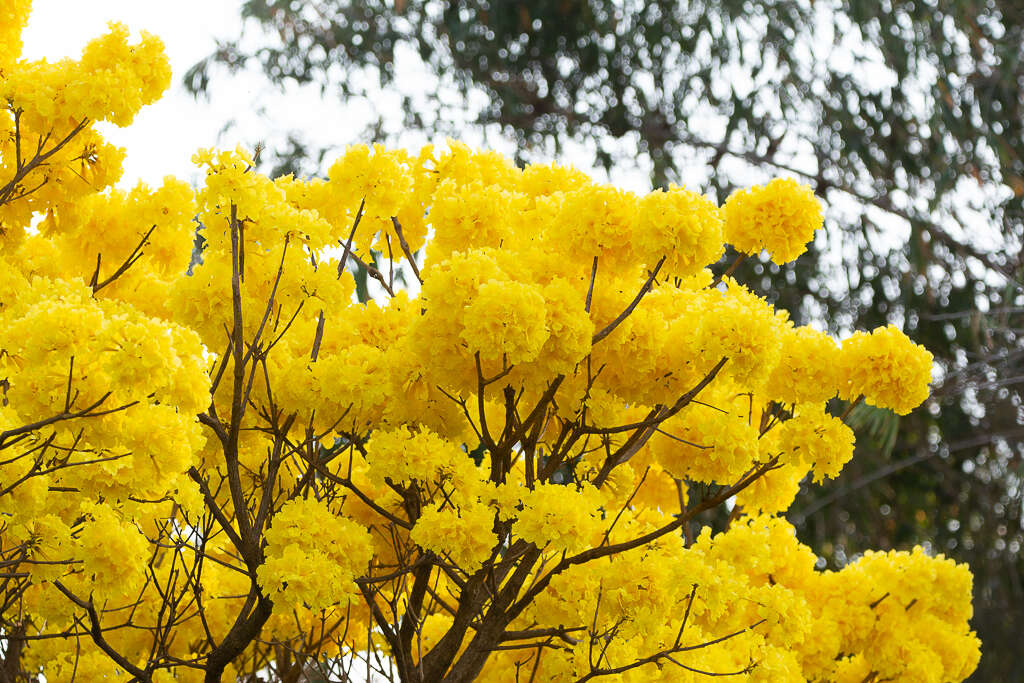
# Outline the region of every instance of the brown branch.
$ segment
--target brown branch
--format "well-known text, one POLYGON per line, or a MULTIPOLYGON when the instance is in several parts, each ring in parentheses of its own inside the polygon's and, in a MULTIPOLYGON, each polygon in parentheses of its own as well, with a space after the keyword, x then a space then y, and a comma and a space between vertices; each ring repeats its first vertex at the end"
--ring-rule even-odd
MULTIPOLYGON (((258 345, 273 308, 273 304, 279 284, 283 276, 283 269, 289 243, 289 236, 286 235, 279 264, 263 316, 258 326, 248 350, 242 359, 241 363, 244 366, 257 352, 258 345)), ((238 309, 239 321, 241 318, 241 311, 238 309)))
POLYGON ((12 443, 5 443, 8 439, 26 434, 58 422, 74 419, 96 417, 106 415, 125 410, 139 403, 138 399, 115 408, 104 410, 96 410, 113 394, 109 391, 98 400, 88 407, 74 413, 64 412, 38 421, 0 432, 0 449, 7 447, 12 443))
POLYGON ((852 412, 863 400, 865 398, 863 394, 860 394, 855 400, 849 403, 843 413, 839 417, 840 421, 845 421, 846 419, 852 412))
POLYGON ((725 279, 731 276, 742 262, 746 259, 747 254, 743 253, 739 253, 737 257, 725 272, 715 277, 712 282, 708 286, 709 289, 713 289, 725 279))
POLYGON ((604 464, 592 483, 599 488, 615 467, 631 459, 649 440, 661 424, 679 412, 691 402, 717 375, 727 361, 728 357, 723 357, 698 384, 678 399, 676 403, 670 408, 661 408, 654 417, 634 425, 637 429, 617 451, 607 458, 604 464))
POLYGON ((695 597, 695 594, 699 584, 693 584, 684 615, 673 646, 677 648, 681 641, 684 630, 689 618, 695 597))
POLYGON ((112 275, 102 281, 98 281, 101 259, 101 253, 97 252, 96 266, 89 283, 94 296, 102 289, 120 277, 136 262, 143 256, 142 250, 148 243, 149 238, 157 227, 155 223, 145 234, 133 250, 112 275))
MULTIPOLYGON (((243 350, 243 342, 244 334, 241 299, 241 260, 244 247, 241 241, 240 229, 236 205, 232 203, 230 209, 230 232, 232 256, 232 318, 233 326, 231 335, 234 366, 233 373, 232 401, 230 419, 227 435, 227 440, 223 445, 228 482, 238 527, 239 535, 243 540, 251 538, 251 525, 240 477, 238 448, 241 425, 246 407, 244 399, 245 367, 247 355, 243 350)), ((237 549, 246 557, 247 565, 254 560, 246 544, 237 549)))
MULTIPOLYGON (((41 460, 37 460, 33 465, 30 471, 0 491, 0 497, 8 494, 15 488, 25 481, 36 476, 43 476, 58 471, 69 468, 97 464, 114 461, 127 457, 128 454, 115 455, 74 462, 67 461, 54 464, 46 468, 40 468, 41 460)), ((51 492, 55 487, 50 487, 51 492)))
POLYGON ((592 300, 596 278, 598 263, 598 256, 595 255, 593 261, 592 270, 585 302, 585 311, 589 314, 591 310, 592 300))
POLYGON ((288 433, 297 416, 293 413, 286 418, 284 424, 279 428, 275 428, 273 449, 270 455, 267 475, 263 483, 263 493, 254 520, 250 542, 256 546, 262 541, 259 537, 270 514, 272 506, 274 485, 282 462, 281 453, 288 433))
POLYGON ((501 642, 512 640, 523 640, 537 638, 556 637, 571 645, 577 645, 581 640, 570 636, 569 633, 579 631, 584 631, 588 628, 585 626, 579 626, 570 628, 566 627, 529 629, 516 631, 505 631, 501 637, 501 642))
POLYGON ((337 278, 340 279, 345 267, 348 256, 351 252, 352 245, 356 230, 362 218, 365 206, 365 196, 361 200, 353 225, 346 243, 342 244, 344 251, 342 257, 339 261, 337 272, 337 278))
POLYGON ((353 259, 359 265, 365 269, 369 275, 375 279, 390 296, 394 296, 393 288, 389 285, 387 280, 383 275, 376 267, 365 262, 354 252, 345 252, 350 254, 353 259))
POLYGON ((650 466, 647 466, 637 485, 620 509, 609 528, 605 532, 602 541, 600 545, 603 545, 609 541, 610 535, 619 520, 629 506, 644 483, 650 471, 650 466))
POLYGON ((395 229, 401 247, 409 262, 415 276, 420 283, 423 284, 423 280, 413 254, 407 241, 403 233, 401 225, 396 217, 392 217, 391 220, 395 229))
POLYGON ((403 520, 389 512, 378 504, 358 488, 353 483, 349 478, 336 475, 326 469, 319 463, 304 457, 316 470, 320 475, 329 480, 342 486, 356 494, 358 498, 375 512, 394 524, 402 528, 409 530, 413 526, 410 522, 403 520))
POLYGON ((208 655, 206 665, 205 683, 220 683, 225 668, 251 644, 271 615, 273 608, 272 601, 261 593, 257 584, 253 582, 246 604, 222 642, 208 655), (256 605, 249 611, 253 601, 256 605))
POLYGON ((354 579, 356 584, 371 585, 381 583, 386 583, 411 572, 423 564, 433 562, 429 558, 427 554, 421 554, 413 563, 402 566, 390 573, 378 576, 367 576, 354 579))
POLYGON ((402 617, 398 631, 398 635, 401 646, 401 653, 409 652, 411 657, 411 648, 413 637, 423 621, 422 608, 433 567, 430 553, 424 553, 425 561, 420 564, 413 571, 413 585, 406 603, 405 613, 402 617))
POLYGON ((90 624, 89 634, 95 644, 120 667, 142 682, 149 682, 151 678, 148 672, 135 666, 123 655, 113 648, 103 635, 104 631, 100 623, 99 618, 91 598, 87 601, 83 600, 74 594, 59 581, 54 581, 53 585, 75 605, 86 611, 90 624))
MULTIPOLYGON (((71 132, 46 153, 41 152, 42 147, 45 143, 45 139, 40 145, 37 154, 29 161, 17 169, 12 179, 0 189, 0 205, 7 203, 11 198, 18 183, 37 167, 41 165, 65 146, 90 123, 89 118, 83 118, 71 131, 71 132)), ((50 138, 48 134, 46 139, 50 138)))
POLYGON ((376 591, 371 591, 371 588, 363 584, 357 584, 363 597, 371 612, 372 617, 389 645, 396 660, 402 681, 416 680, 409 675, 411 664, 402 654, 398 637, 391 625, 377 603, 376 598, 376 591))
POLYGON ((639 428, 656 427, 670 417, 674 415, 691 402, 717 375, 729 358, 723 357, 705 376, 697 385, 686 393, 682 395, 672 407, 664 409, 665 412, 660 412, 656 417, 642 421, 614 427, 603 428, 582 426, 582 433, 607 435, 635 430, 639 428))
POLYGON ((324 331, 325 319, 322 308, 319 313, 316 331, 311 353, 311 362, 316 362, 318 357, 324 331))
POLYGON ((189 467, 188 472, 189 476, 199 487, 208 508, 228 536, 232 543, 237 548, 241 548, 243 541, 232 525, 224 512, 217 503, 216 499, 210 489, 208 484, 196 467, 189 467))
POLYGON ((673 655, 683 652, 706 648, 733 638, 755 628, 767 620, 762 619, 752 625, 718 638, 695 645, 682 647, 675 646, 621 666, 605 668, 596 668, 581 678, 577 679, 576 683, 581 683, 598 677, 619 674, 649 664, 655 663, 662 659, 666 659, 683 669, 709 676, 732 676, 750 672, 753 668, 753 663, 738 671, 717 673, 696 669, 683 664, 674 659, 673 655))
POLYGON ((490 434, 487 426, 485 410, 485 393, 486 381, 483 374, 480 352, 478 350, 474 355, 475 360, 478 384, 477 392, 478 414, 480 425, 481 439, 483 446, 493 453, 495 449, 495 444, 490 434))
POLYGON ((526 435, 528 431, 535 422, 541 421, 546 413, 546 407, 553 399, 559 388, 565 379, 565 375, 558 375, 551 383, 531 412, 518 428, 518 429, 511 433, 505 442, 509 447, 516 443, 521 441, 526 435))
POLYGON ((644 297, 651 289, 657 275, 665 261, 666 257, 663 255, 634 299, 620 315, 599 332, 595 334, 592 340, 592 344, 596 344, 605 338, 621 324, 635 309, 644 297))

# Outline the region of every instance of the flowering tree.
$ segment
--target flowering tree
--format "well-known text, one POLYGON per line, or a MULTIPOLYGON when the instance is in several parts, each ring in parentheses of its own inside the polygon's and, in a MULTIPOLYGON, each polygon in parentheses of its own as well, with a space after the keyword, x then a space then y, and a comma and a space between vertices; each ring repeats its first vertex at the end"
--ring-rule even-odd
POLYGON ((133 46, 123 26, 88 45, 80 61, 30 62, 17 59, 27 2, 0 1, 0 92, 5 114, 0 121, 0 597, 5 679, 183 681, 257 680, 546 681, 678 681, 725 675, 752 680, 963 680, 977 665, 980 644, 969 629, 971 576, 966 567, 921 551, 868 554, 840 572, 822 572, 782 517, 803 477, 834 477, 853 453, 853 433, 828 410, 836 397, 906 413, 926 398, 932 357, 892 326, 839 342, 810 328, 798 327, 725 273, 711 274, 726 244, 785 263, 799 256, 823 219, 812 192, 786 179, 736 193, 721 207, 681 187, 638 197, 559 166, 517 168, 500 156, 452 146, 418 153, 352 147, 323 179, 265 178, 244 151, 196 153, 207 179, 197 191, 169 177, 160 188, 113 189, 123 156, 93 129, 98 120, 123 125, 167 86, 170 71, 158 40, 146 34, 133 46), (383 303, 354 304, 349 262, 364 262, 383 303), (187 274, 195 215, 207 240, 202 262, 187 274), (414 294, 396 287, 398 267, 420 284, 414 294))

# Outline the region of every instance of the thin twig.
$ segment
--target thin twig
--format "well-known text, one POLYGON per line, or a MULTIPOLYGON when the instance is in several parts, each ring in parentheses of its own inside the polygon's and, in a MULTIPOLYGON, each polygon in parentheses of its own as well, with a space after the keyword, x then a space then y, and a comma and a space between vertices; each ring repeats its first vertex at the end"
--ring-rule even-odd
POLYGON ((717 287, 724 279, 732 275, 738 267, 745 259, 747 255, 741 252, 725 272, 715 277, 708 287, 710 289, 717 287))
POLYGON ((136 262, 142 257, 142 249, 148 244, 148 240, 157 226, 154 224, 145 234, 131 253, 110 277, 106 278, 102 282, 98 282, 101 254, 97 252, 97 258, 96 267, 89 284, 92 289, 93 295, 114 281, 122 275, 136 262))
POLYGON ((392 217, 391 219, 399 240, 400 245, 409 262, 415 276, 420 283, 423 284, 423 280, 413 254, 407 241, 403 233, 401 225, 396 217, 392 217))
POLYGON ((844 411, 839 417, 840 421, 845 421, 846 419, 852 412, 865 398, 863 394, 860 394, 854 401, 850 402, 844 411))
POLYGON ((319 313, 317 326, 314 339, 311 355, 311 362, 316 362, 317 360, 322 340, 324 330, 325 320, 322 308, 319 313))
POLYGON ((592 270, 585 303, 585 310, 588 314, 591 310, 592 300, 597 272, 598 262, 598 256, 595 255, 593 261, 592 270))
POLYGON ((651 289, 657 275, 665 261, 666 257, 664 255, 658 262, 646 281, 634 299, 621 314, 604 328, 593 336, 592 340, 592 344, 596 344, 605 338, 621 324, 635 309, 644 297, 651 289))
POLYGON ((359 207, 349 236, 346 243, 343 244, 344 252, 339 262, 337 273, 337 278, 340 279, 345 267, 347 258, 352 249, 352 245, 355 233, 363 215, 365 204, 365 197, 363 197, 359 207))

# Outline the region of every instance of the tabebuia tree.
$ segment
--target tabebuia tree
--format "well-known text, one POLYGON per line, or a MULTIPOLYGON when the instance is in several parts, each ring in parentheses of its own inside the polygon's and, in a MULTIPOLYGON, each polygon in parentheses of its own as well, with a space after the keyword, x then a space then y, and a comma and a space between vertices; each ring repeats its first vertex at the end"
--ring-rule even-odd
POLYGON ((326 179, 266 178, 245 151, 202 150, 194 156, 206 179, 196 190, 170 177, 158 188, 115 189, 123 152, 101 140, 95 122, 124 125, 167 86, 170 71, 158 39, 146 34, 135 44, 121 25, 87 46, 80 61, 32 62, 17 58, 27 2, 1 3, 0 270, 0 637, 5 680, 272 681, 358 680, 434 681, 684 681, 719 676, 758 681, 959 681, 977 666, 980 644, 971 630, 971 576, 967 567, 923 551, 868 553, 839 571, 822 571, 782 516, 804 478, 833 478, 853 454, 853 434, 835 413, 860 401, 905 415, 927 397, 932 357, 893 326, 854 334, 840 343, 811 328, 798 326, 725 272, 711 273, 726 244, 785 263, 797 257, 823 221, 811 190, 785 178, 735 193, 721 206, 680 187, 638 197, 557 165, 517 167, 499 155, 460 146, 417 153, 354 146, 333 164, 326 179), (355 304, 349 262, 364 262, 379 299, 355 304), (207 241, 201 262, 188 269, 197 217, 207 241), (396 285, 399 267, 411 273, 412 289, 396 285))

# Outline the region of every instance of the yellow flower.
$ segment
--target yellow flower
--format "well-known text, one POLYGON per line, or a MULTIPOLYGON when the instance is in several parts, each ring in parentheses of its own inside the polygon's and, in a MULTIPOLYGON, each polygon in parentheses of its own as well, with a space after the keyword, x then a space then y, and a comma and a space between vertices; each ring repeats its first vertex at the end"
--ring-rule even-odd
POLYGON ((901 415, 907 414, 927 398, 931 379, 932 355, 923 347, 914 343, 901 331, 892 325, 882 328, 878 328, 870 333, 857 332, 843 342, 839 359, 840 397, 850 401, 863 394, 867 403, 883 408, 889 408, 901 415))
POLYGON ((543 484, 530 491, 524 491, 521 495, 523 509, 518 513, 513 532, 525 540, 558 554, 563 552, 572 553, 580 551, 598 542, 603 527, 599 510, 602 504, 600 492, 588 483, 578 487, 573 485, 543 484))
POLYGON ((825 413, 822 404, 800 405, 796 416, 782 424, 775 432, 775 445, 782 451, 785 461, 790 461, 804 468, 812 467, 816 481, 822 481, 826 478, 838 476, 843 467, 853 456, 854 444, 854 435, 852 430, 837 418, 825 413))
POLYGON ((335 515, 322 503, 313 499, 296 499, 286 503, 274 517, 271 528, 266 532, 266 561, 256 570, 261 586, 278 602, 291 606, 305 605, 314 612, 345 603, 359 595, 353 580, 365 574, 372 555, 370 536, 362 526, 348 519, 335 515))
POLYGON ((548 336, 545 299, 537 286, 523 283, 492 280, 481 285, 470 304, 466 307, 464 327, 461 335, 467 344, 470 353, 480 353, 483 358, 499 362, 506 357, 509 364, 515 365, 536 359, 548 336))
POLYGON ((763 186, 758 186, 734 192, 727 200, 723 207, 725 216, 725 239, 739 251, 755 254, 763 250, 770 252, 773 261, 781 265, 795 259, 805 251, 816 230, 822 227, 824 219, 820 204, 809 187, 802 185, 791 179, 776 179, 763 186))
POLYGON ((797 327, 787 326, 783 332, 778 365, 772 370, 765 388, 766 394, 775 400, 786 403, 820 402, 828 400, 835 396, 838 390, 838 367, 840 352, 839 344, 826 334, 805 326, 797 327))
POLYGON ((20 55, 22 47, 21 32, 27 22, 31 6, 31 0, 8 0, 0 4, 0 73, 6 71, 20 55))
POLYGON ((456 509, 449 505, 440 508, 430 507, 424 510, 414 526, 410 538, 422 548, 450 558, 465 574, 471 574, 489 559, 499 540, 493 530, 495 512, 490 506, 479 503, 469 503, 456 509))
POLYGON ((639 203, 637 226, 634 239, 634 246, 640 260, 652 268, 660 258, 665 257, 662 274, 684 277, 691 275, 718 260, 722 253, 722 228, 723 222, 720 210, 707 198, 681 188, 673 187, 668 192, 656 191, 642 198, 639 203))

